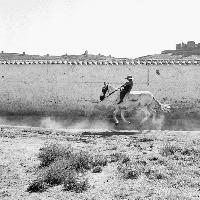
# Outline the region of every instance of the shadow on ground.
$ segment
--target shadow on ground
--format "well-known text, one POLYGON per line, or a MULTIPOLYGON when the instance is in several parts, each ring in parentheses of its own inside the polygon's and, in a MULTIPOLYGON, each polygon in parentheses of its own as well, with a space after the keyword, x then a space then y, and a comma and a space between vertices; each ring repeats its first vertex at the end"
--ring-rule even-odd
POLYGON ((89 136, 93 135, 96 136, 94 135, 105 137, 109 137, 115 135, 130 135, 128 136, 133 135, 139 134, 142 132, 138 131, 119 131, 114 130, 110 131, 97 131, 99 132, 84 131, 82 134, 82 136, 89 136))

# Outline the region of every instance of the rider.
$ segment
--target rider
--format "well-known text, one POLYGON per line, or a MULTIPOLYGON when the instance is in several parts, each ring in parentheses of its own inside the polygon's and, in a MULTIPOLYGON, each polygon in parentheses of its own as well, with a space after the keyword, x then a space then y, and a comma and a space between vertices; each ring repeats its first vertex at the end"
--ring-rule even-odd
POLYGON ((119 100, 118 104, 122 103, 124 98, 126 94, 130 92, 133 86, 133 77, 131 76, 126 76, 128 77, 124 78, 128 80, 125 84, 120 87, 120 102, 119 100))

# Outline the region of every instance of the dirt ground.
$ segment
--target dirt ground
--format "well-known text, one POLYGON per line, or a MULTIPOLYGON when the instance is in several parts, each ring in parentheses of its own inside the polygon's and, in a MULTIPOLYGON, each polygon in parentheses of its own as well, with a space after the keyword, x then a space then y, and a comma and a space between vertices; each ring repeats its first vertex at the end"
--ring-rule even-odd
POLYGON ((63 200, 69 199, 98 200, 117 200, 122 199, 126 200, 141 199, 200 199, 200 166, 199 155, 190 153, 195 149, 199 151, 200 137, 200 131, 143 131, 142 133, 137 131, 119 131, 97 130, 74 130, 48 129, 24 127, 20 127, 0 126, 0 200, 52 200, 56 199, 63 200), (28 186, 35 177, 35 170, 39 165, 39 160, 36 158, 40 148, 46 144, 54 142, 64 145, 70 145, 75 148, 82 149, 91 152, 99 152, 105 155, 109 155, 113 153, 123 153, 129 156, 132 160, 139 161, 146 161, 149 171, 154 171, 159 170, 161 176, 154 176, 155 172, 151 177, 144 174, 135 179, 123 179, 119 174, 116 162, 111 162, 103 168, 102 173, 93 173, 89 171, 86 176, 88 177, 90 187, 87 191, 80 193, 70 192, 64 191, 62 185, 52 187, 41 193, 28 193, 26 190, 28 186), (167 156, 160 155, 161 149, 166 145, 172 145, 187 149, 184 154, 174 154, 167 156))

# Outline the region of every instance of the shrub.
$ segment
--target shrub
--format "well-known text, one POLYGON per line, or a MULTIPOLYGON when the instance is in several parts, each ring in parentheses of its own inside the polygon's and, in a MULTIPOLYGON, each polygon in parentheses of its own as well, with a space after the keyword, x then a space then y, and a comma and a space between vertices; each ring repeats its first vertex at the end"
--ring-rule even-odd
POLYGON ((125 154, 121 154, 120 159, 121 164, 122 163, 126 163, 130 161, 130 160, 129 156, 125 154))
POLYGON ((173 155, 177 152, 180 152, 181 151, 180 147, 178 147, 174 145, 167 144, 165 145, 160 150, 160 154, 163 156, 168 156, 173 155))
POLYGON ((89 170, 94 167, 99 166, 106 166, 107 164, 107 158, 105 156, 97 154, 98 155, 91 155, 87 152, 81 151, 80 152, 74 153, 70 156, 69 161, 71 168, 75 169, 78 172, 82 172, 86 170, 89 170))
POLYGON ((92 156, 88 152, 82 151, 73 152, 73 149, 68 147, 63 147, 56 144, 51 144, 41 149, 38 157, 40 159, 41 163, 37 178, 33 182, 28 188, 27 190, 32 191, 43 191, 48 187, 60 184, 65 183, 65 187, 67 190, 71 188, 75 191, 78 192, 82 191, 86 189, 88 185, 86 180, 81 179, 82 181, 79 180, 78 173, 82 173, 95 167, 94 172, 100 171, 102 170, 100 166, 104 166, 107 164, 107 160, 105 156, 100 155, 96 155, 92 156))
POLYGON ((116 162, 120 161, 121 163, 125 163, 129 161, 130 161, 130 159, 126 154, 122 154, 122 153, 117 152, 112 154, 109 156, 109 162, 116 162))
POLYGON ((167 178, 167 174, 166 174, 161 170, 148 167, 144 172, 145 175, 150 179, 162 179, 167 178))
POLYGON ((120 155, 120 153, 116 152, 117 153, 113 153, 108 156, 110 164, 111 162, 115 162, 119 161, 120 155))
POLYGON ((73 173, 69 173, 66 177, 64 181, 64 189, 67 191, 74 191, 78 193, 85 191, 89 188, 89 186, 88 179, 82 177, 77 175, 78 174, 73 173))
POLYGON ((72 166, 71 166, 69 161, 64 159, 60 160, 58 160, 53 163, 49 166, 44 168, 39 172, 38 179, 43 180, 43 182, 47 183, 52 186, 55 185, 61 184, 64 181, 65 177, 68 173, 68 172, 73 170, 72 166))
POLYGON ((92 156, 92 158, 90 162, 91 162, 92 167, 101 166, 106 166, 108 162, 106 157, 102 155, 97 154, 97 155, 92 156))
POLYGON ((38 177, 50 185, 57 185, 63 183, 63 182, 65 179, 65 177, 69 175, 69 172, 73 172, 73 174, 76 173, 91 169, 91 165, 90 162, 91 158, 90 157, 86 152, 80 151, 80 152, 72 154, 69 158, 69 159, 64 158, 64 157, 59 159, 59 160, 54 161, 52 164, 47 167, 43 168, 40 172, 38 177))
POLYGON ((102 170, 101 166, 98 166, 94 167, 95 168, 91 171, 94 173, 98 173, 102 172, 102 170))
POLYGON ((29 185, 31 186, 28 186, 27 191, 28 192, 32 193, 33 192, 42 192, 49 186, 44 182, 42 181, 44 180, 34 180, 36 181, 32 181, 34 182, 29 185))
POLYGON ((47 187, 43 187, 43 185, 47 185, 48 187, 52 186, 61 184, 67 179, 73 178, 78 172, 77 171, 77 163, 72 163, 72 161, 70 160, 65 160, 64 158, 60 160, 58 160, 56 161, 49 166, 41 169, 36 180, 29 186, 29 190, 33 191, 31 192, 44 191, 47 187))
POLYGON ((184 155, 191 156, 200 157, 200 152, 199 148, 189 147, 190 146, 186 146, 182 148, 181 154, 184 155))
POLYGON ((132 167, 126 168, 127 167, 122 167, 120 170, 121 173, 123 178, 126 179, 137 179, 140 175, 141 174, 140 171, 139 172, 136 168, 132 167))
POLYGON ((73 149, 69 147, 64 147, 60 145, 56 144, 52 144, 45 146, 46 147, 40 149, 40 151, 38 155, 38 158, 41 162, 41 167, 46 167, 53 163, 53 162, 57 160, 61 160, 63 157, 65 160, 69 160, 69 163, 78 171, 85 169, 86 170, 93 168, 91 167, 99 166, 97 165, 103 166, 107 165, 107 161, 106 157, 98 154, 93 156, 91 156, 88 152, 82 151, 77 152, 73 152, 73 149))
POLYGON ((60 145, 56 144, 50 144, 40 149, 40 151, 38 155, 38 158, 41 162, 41 167, 48 166, 52 163, 57 159, 59 159, 63 157, 68 158, 70 157, 72 153, 72 149, 69 147, 64 147, 60 145))
POLYGON ((122 178, 127 179, 136 179, 141 175, 144 170, 144 166, 143 166, 138 163, 134 162, 135 163, 129 162, 128 162, 124 164, 122 163, 120 163, 117 168, 119 172, 122 177, 122 178))
POLYGON ((82 172, 86 170, 88 170, 92 168, 92 156, 88 153, 83 151, 79 151, 81 152, 74 153, 71 155, 69 159, 70 167, 78 172, 82 172))

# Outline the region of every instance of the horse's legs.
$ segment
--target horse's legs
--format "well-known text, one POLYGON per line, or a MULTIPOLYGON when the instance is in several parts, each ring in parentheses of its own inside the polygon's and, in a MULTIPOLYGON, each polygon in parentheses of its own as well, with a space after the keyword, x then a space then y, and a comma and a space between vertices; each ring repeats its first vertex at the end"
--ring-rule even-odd
POLYGON ((120 124, 119 123, 118 119, 117 119, 116 115, 119 110, 119 108, 116 108, 113 113, 113 117, 116 125, 120 124))
POLYGON ((152 106, 154 105, 151 104, 147 106, 147 110, 149 111, 150 115, 150 117, 153 116, 157 115, 156 114, 156 110, 154 110, 152 106))
POLYGON ((127 121, 124 116, 124 114, 125 110, 121 109, 121 117, 123 121, 124 122, 130 124, 132 122, 127 121))
POLYGON ((160 115, 158 116, 160 117, 156 118, 157 111, 152 108, 152 106, 151 104, 148 108, 148 109, 151 114, 152 116, 153 114, 152 121, 152 125, 153 129, 160 130, 161 130, 163 124, 164 116, 165 115, 160 115))
POLYGON ((146 105, 142 110, 144 112, 145 116, 144 118, 141 122, 142 125, 147 119, 148 121, 148 117, 149 118, 151 114, 148 109, 146 105))

